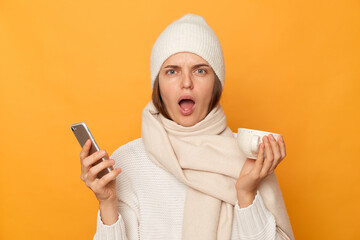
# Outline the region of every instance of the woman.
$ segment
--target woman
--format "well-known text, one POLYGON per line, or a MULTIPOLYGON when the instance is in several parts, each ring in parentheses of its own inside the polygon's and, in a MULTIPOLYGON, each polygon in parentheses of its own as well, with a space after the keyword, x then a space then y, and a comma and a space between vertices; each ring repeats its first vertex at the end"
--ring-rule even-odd
POLYGON ((273 171, 286 154, 284 141, 280 138, 276 140, 270 135, 264 137, 256 160, 248 159, 241 153, 237 145, 236 137, 227 126, 225 116, 219 102, 224 83, 225 72, 222 48, 215 34, 202 17, 192 14, 187 14, 171 24, 163 31, 154 44, 151 55, 151 81, 153 89, 152 101, 144 108, 142 119, 142 137, 126 144, 115 151, 110 159, 92 167, 91 165, 107 154, 102 150, 89 156, 90 140, 85 144, 80 154, 82 170, 81 178, 95 194, 99 202, 99 209, 97 219, 97 230, 94 239, 257 239, 294 239, 291 227, 279 186, 273 171), (97 180, 96 175, 103 169, 113 165, 113 171, 97 180))

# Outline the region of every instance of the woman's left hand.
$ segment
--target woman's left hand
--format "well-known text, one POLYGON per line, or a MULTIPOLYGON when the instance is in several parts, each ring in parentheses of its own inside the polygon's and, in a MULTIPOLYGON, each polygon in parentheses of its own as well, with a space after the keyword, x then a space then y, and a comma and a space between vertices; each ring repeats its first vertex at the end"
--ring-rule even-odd
POLYGON ((257 192, 257 188, 259 183, 265 178, 269 175, 273 173, 278 164, 284 159, 286 155, 285 144, 281 136, 279 136, 277 142, 271 133, 267 136, 264 136, 262 142, 259 147, 258 155, 256 160, 247 158, 243 166, 238 179, 236 183, 237 197, 239 205, 242 208, 246 207, 252 204, 257 192), (264 159, 264 150, 266 154, 265 161, 264 159))

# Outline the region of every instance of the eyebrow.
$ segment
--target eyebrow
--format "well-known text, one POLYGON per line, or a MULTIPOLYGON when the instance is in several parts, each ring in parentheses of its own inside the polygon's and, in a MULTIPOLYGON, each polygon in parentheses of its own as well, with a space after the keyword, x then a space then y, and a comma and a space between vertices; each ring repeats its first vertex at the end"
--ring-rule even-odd
MULTIPOLYGON (((207 64, 197 64, 193 66, 192 67, 192 68, 196 68, 204 66, 209 67, 211 67, 207 64)), ((163 68, 178 68, 181 66, 175 65, 168 65, 163 68)))

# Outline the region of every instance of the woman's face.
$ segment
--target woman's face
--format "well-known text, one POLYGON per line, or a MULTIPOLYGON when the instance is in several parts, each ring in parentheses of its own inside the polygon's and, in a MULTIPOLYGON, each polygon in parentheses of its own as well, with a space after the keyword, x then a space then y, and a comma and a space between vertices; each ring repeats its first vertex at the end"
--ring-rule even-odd
POLYGON ((160 93, 164 104, 168 113, 172 120, 181 125, 187 127, 194 125, 206 117, 212 96, 212 92, 214 87, 215 73, 206 60, 195 54, 187 52, 180 52, 169 57, 162 65, 159 74, 159 79, 160 93))

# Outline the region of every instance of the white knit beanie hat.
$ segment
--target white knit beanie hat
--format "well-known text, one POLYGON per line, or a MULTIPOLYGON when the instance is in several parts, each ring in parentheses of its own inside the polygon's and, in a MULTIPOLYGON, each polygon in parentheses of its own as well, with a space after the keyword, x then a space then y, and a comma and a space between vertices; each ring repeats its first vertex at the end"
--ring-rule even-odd
POLYGON ((222 87, 224 87, 225 71, 223 52, 219 41, 215 33, 206 22, 203 17, 193 14, 187 14, 179 19, 171 23, 160 35, 157 39, 152 49, 150 62, 151 78, 151 86, 153 87, 156 78, 164 61, 173 54, 180 52, 189 52, 197 54, 208 62, 220 80, 222 87))

